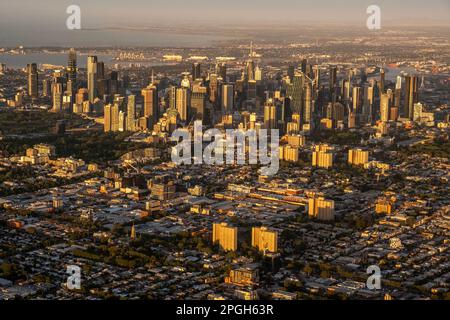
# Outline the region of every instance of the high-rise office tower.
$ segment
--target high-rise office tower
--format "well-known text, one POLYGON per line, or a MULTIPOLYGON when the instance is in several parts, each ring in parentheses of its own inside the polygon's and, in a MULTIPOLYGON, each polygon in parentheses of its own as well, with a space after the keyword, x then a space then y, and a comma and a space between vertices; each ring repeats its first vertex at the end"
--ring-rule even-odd
POLYGON ((200 120, 204 121, 205 119, 205 112, 206 102, 207 92, 207 88, 203 86, 195 86, 191 95, 191 111, 196 120, 200 120))
POLYGON ((209 88, 210 102, 214 104, 215 105, 217 101, 218 95, 218 78, 217 74, 210 74, 209 77, 209 88))
POLYGON ((306 74, 307 72, 307 59, 302 59, 301 64, 301 69, 302 73, 306 74))
POLYGON ((404 112, 404 116, 412 120, 413 118, 414 108, 414 104, 418 102, 418 80, 417 76, 406 76, 405 79, 405 97, 404 112))
POLYGON ((335 91, 336 84, 337 78, 337 67, 335 66, 331 66, 330 69, 329 84, 330 96, 333 98, 335 91))
POLYGON ((37 99, 38 97, 38 74, 37 67, 36 63, 32 63, 27 65, 28 81, 28 95, 33 99, 37 99))
POLYGON ((51 95, 51 81, 48 79, 44 79, 42 82, 42 93, 43 97, 50 97, 51 95))
POLYGON ((69 52, 68 59, 68 64, 67 68, 68 80, 72 81, 74 88, 74 92, 77 88, 76 89, 77 77, 77 57, 76 52, 74 48, 71 48, 69 52))
POLYGON ((104 132, 108 132, 112 131, 112 105, 110 104, 108 104, 104 106, 104 132))
POLYGON ((369 124, 372 120, 372 110, 374 98, 374 91, 372 86, 366 85, 364 88, 364 93, 363 110, 362 112, 364 116, 365 122, 366 120, 369 124))
POLYGON ((354 128, 356 127, 357 121, 357 117, 355 112, 351 111, 350 111, 348 115, 348 127, 349 129, 354 128))
POLYGON ((225 63, 221 63, 216 66, 216 72, 220 78, 221 77, 224 80, 222 81, 227 81, 227 65, 225 63))
POLYGON ((292 112, 290 102, 291 104, 290 98, 286 97, 282 97, 281 99, 282 103, 281 108, 277 109, 277 117, 278 121, 284 124, 285 124, 292 119, 292 112))
POLYGON ((179 114, 180 118, 181 121, 186 122, 189 120, 189 114, 190 110, 189 105, 190 100, 189 93, 189 89, 185 88, 178 88, 176 91, 176 108, 179 114))
POLYGON ((159 117, 159 110, 158 91, 157 86, 153 83, 147 87, 142 90, 141 93, 143 97, 143 116, 148 119, 148 127, 150 128, 158 121, 159 117))
POLYGON ((262 70, 258 65, 255 70, 255 81, 261 81, 262 79, 262 70))
POLYGON ((89 100, 92 104, 94 101, 98 96, 98 86, 97 82, 98 78, 97 59, 97 56, 88 56, 87 63, 87 80, 88 84, 89 100))
POLYGON ((265 227, 252 227, 252 246, 263 252, 267 252, 276 253, 278 250, 278 231, 271 230, 265 227))
POLYGON ((201 64, 196 62, 192 64, 192 78, 193 80, 200 79, 201 77, 201 64))
POLYGON ((62 110, 63 98, 63 93, 64 95, 63 89, 63 85, 64 84, 56 82, 58 83, 53 83, 52 88, 53 104, 52 111, 55 112, 59 112, 62 110))
POLYGON ((413 120, 415 121, 419 121, 422 117, 423 109, 423 105, 420 103, 415 103, 413 109, 414 107, 413 116, 413 120))
POLYGON ((344 121, 345 113, 345 108, 343 104, 339 103, 329 103, 326 109, 326 118, 331 119, 333 120, 334 124, 336 124, 341 121, 344 121))
POLYGON ((176 109, 176 93, 177 87, 175 86, 171 86, 169 89, 168 95, 169 103, 169 109, 176 109))
POLYGON ((401 103, 401 94, 402 84, 402 80, 401 76, 397 76, 395 88, 394 99, 394 104, 392 104, 396 107, 399 107, 401 103))
POLYGON ((303 111, 302 111, 304 123, 307 124, 311 124, 312 118, 312 90, 311 85, 309 82, 305 84, 303 91, 303 111))
POLYGON ((250 99, 255 99, 257 95, 257 84, 256 80, 249 80, 247 84, 247 98, 250 99))
POLYGON ((381 96, 380 101, 380 115, 381 121, 385 122, 389 121, 390 111, 390 101, 389 96, 387 93, 383 93, 381 96))
POLYGON ((343 79, 342 82, 342 97, 346 102, 350 100, 350 81, 347 79, 343 79))
POLYGON ((292 83, 287 89, 287 96, 290 97, 291 101, 291 107, 293 111, 293 112, 301 114, 303 111, 302 109, 303 99, 304 75, 301 73, 296 73, 294 76, 292 83))
POLYGON ((237 227, 232 227, 225 223, 213 223, 213 237, 212 239, 213 243, 218 242, 221 248, 226 251, 237 251, 237 242, 238 238, 237 227))
POLYGON ((365 84, 367 81, 367 73, 365 68, 361 68, 360 70, 361 84, 365 84))
POLYGON ((234 89, 233 85, 229 84, 225 84, 222 86, 221 103, 221 107, 222 113, 223 115, 227 114, 231 114, 233 112, 234 102, 234 89))
POLYGON ((287 76, 288 76, 291 83, 292 83, 295 73, 295 66, 291 65, 289 66, 288 67, 287 76))
POLYGON ((119 131, 120 121, 119 116, 120 110, 119 103, 115 101, 111 108, 111 131, 115 132, 119 131))
MULTIPOLYGON (((100 79, 106 79, 106 75, 104 62, 100 61, 98 61, 97 64, 97 78, 100 79)), ((94 58, 97 59, 97 57, 94 58)))
POLYGON ((122 111, 119 111, 118 118, 118 130, 119 132, 123 132, 126 131, 126 113, 122 111))
MULTIPOLYGON (((90 104, 88 98, 88 90, 85 88, 80 88, 76 94, 75 97, 75 103, 73 106, 73 112, 78 114, 84 112, 83 108, 85 103, 89 105, 90 104)), ((89 114, 90 110, 87 110, 88 112, 89 114)))
POLYGON ((385 89, 385 72, 383 68, 381 68, 380 71, 380 79, 379 86, 380 96, 384 93, 385 89))
POLYGON ((319 89, 320 87, 320 83, 321 79, 320 76, 320 69, 318 65, 314 65, 313 68, 314 86, 313 90, 315 91, 319 89))
POLYGON ((76 91, 74 82, 72 80, 68 80, 66 84, 66 91, 67 95, 74 96, 75 92, 76 91))
POLYGON ((276 127, 277 122, 276 113, 276 107, 272 99, 270 99, 265 103, 264 110, 264 124, 266 129, 275 129, 276 127))
POLYGON ((136 131, 136 112, 135 95, 129 95, 127 98, 127 108, 126 127, 126 131, 132 131, 130 132, 136 131))
POLYGON ((362 112, 361 107, 361 87, 354 87, 353 90, 352 95, 353 111, 359 114, 360 113, 362 112))
POLYGON ((108 88, 109 94, 113 96, 114 95, 119 94, 119 83, 118 72, 116 71, 112 71, 108 80, 108 88))
POLYGON ((247 70, 247 78, 250 82, 250 80, 255 80, 255 76, 254 72, 255 70, 255 66, 253 60, 252 61, 251 59, 247 61, 246 72, 247 70))
POLYGON ((105 71, 105 67, 104 62, 99 61, 98 63, 97 61, 97 96, 103 99, 105 95, 109 95, 110 94, 109 81, 106 76, 105 71))

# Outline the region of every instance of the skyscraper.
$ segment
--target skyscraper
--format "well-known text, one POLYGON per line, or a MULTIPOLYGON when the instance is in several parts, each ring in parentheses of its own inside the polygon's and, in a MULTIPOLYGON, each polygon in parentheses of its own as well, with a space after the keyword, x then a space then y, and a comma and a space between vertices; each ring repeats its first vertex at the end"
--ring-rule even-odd
POLYGON ((289 78, 290 82, 292 82, 295 74, 295 66, 291 65, 288 68, 287 75, 289 78))
POLYGON ((414 108, 414 104, 418 102, 418 80, 417 76, 406 76, 405 79, 405 97, 404 112, 404 116, 412 120, 413 118, 414 108))
POLYGON ((119 131, 120 122, 119 115, 120 112, 119 103, 115 101, 111 108, 111 131, 115 132, 119 131))
POLYGON ((301 64, 301 69, 302 73, 306 74, 307 70, 307 59, 302 59, 301 64))
POLYGON ((201 78, 201 67, 200 63, 193 63, 192 66, 192 79, 195 80, 201 78))
POLYGON ((364 117, 364 120, 368 122, 369 124, 372 120, 372 110, 374 98, 374 91, 372 86, 366 85, 364 88, 364 95, 363 108, 362 112, 364 117))
POLYGON ((215 105, 217 101, 218 95, 218 78, 217 74, 210 74, 209 77, 209 88, 210 102, 214 104, 215 105))
POLYGON ((147 118, 149 123, 148 126, 150 127, 158 121, 159 117, 159 110, 158 91, 157 87, 153 82, 148 87, 144 88, 141 92, 144 100, 143 105, 143 112, 144 110, 143 116, 147 118))
POLYGON ((379 85, 380 95, 384 93, 385 89, 385 72, 383 68, 381 68, 380 71, 380 81, 379 85))
POLYGON ((353 111, 359 114, 360 113, 362 112, 361 107, 361 88, 359 87, 354 87, 353 90, 352 95, 353 111))
POLYGON ((257 81, 261 81, 263 76, 262 70, 258 65, 255 70, 255 80, 257 81))
POLYGON ((43 97, 50 97, 51 95, 51 81, 49 79, 46 79, 42 80, 42 93, 43 97))
POLYGON ((401 96, 402 80, 401 76, 397 76, 395 88, 394 97, 394 104, 392 104, 396 107, 399 107, 401 103, 401 96))
POLYGON ((380 103, 380 117, 381 121, 385 122, 389 121, 390 109, 390 101, 389 96, 387 93, 383 93, 381 96, 380 103))
POLYGON ((330 96, 332 100, 333 98, 336 85, 337 77, 337 67, 335 66, 331 66, 330 69, 329 84, 330 96))
POLYGON ((180 120, 186 122, 188 121, 189 117, 189 100, 190 102, 189 95, 189 89, 185 88, 178 88, 176 91, 176 108, 180 116, 180 120))
POLYGON ((254 80, 255 78, 254 72, 254 68, 255 68, 253 60, 249 60, 247 63, 247 68, 246 66, 247 74, 247 79, 250 80, 254 80))
POLYGON ((37 67, 36 63, 32 63, 27 65, 28 81, 28 95, 33 99, 37 99, 38 97, 38 74, 37 67))
POLYGON ((62 83, 56 82, 57 83, 53 83, 52 88, 53 104, 52 111, 55 112, 59 112, 62 110, 63 98, 63 87, 62 83))
POLYGON ((129 95, 127 99, 127 109, 126 126, 126 130, 129 131, 136 131, 136 113, 135 96, 133 95, 129 95))
POLYGON ((303 91, 303 116, 304 124, 311 124, 312 118, 312 90, 311 85, 309 82, 305 84, 303 91))
POLYGON ((168 95, 169 105, 169 109, 176 109, 176 93, 177 87, 175 86, 171 86, 169 89, 168 95))
POLYGON ((224 80, 222 81, 227 81, 227 65, 224 63, 219 63, 216 68, 216 72, 218 75, 220 77, 224 80))
POLYGON ((272 99, 269 99, 266 103, 264 107, 264 124, 266 129, 275 129, 276 127, 277 122, 276 115, 276 107, 272 99))
POLYGON ((112 115, 111 113, 112 109, 112 105, 110 104, 108 104, 104 106, 104 132, 110 132, 112 129, 112 115))
POLYGON ((194 87, 191 96, 191 111, 196 120, 200 120, 204 121, 205 119, 206 95, 207 97, 207 88, 203 86, 197 86, 199 87, 194 87))
POLYGON ((94 101, 98 96, 98 85, 97 81, 98 79, 97 58, 96 56, 88 56, 87 63, 87 80, 88 84, 89 100, 92 104, 94 101))
POLYGON ((313 70, 314 82, 314 86, 313 91, 315 91, 319 89, 320 85, 321 78, 320 77, 320 69, 318 65, 314 65, 313 70))
POLYGON ((227 114, 231 114, 233 112, 234 100, 234 89, 233 85, 229 84, 225 84, 222 86, 221 103, 221 107, 222 113, 223 115, 227 114))
POLYGON ((290 97, 291 101, 291 107, 293 111, 293 112, 301 114, 303 112, 302 108, 303 98, 303 94, 304 78, 302 73, 296 73, 294 76, 292 83, 287 89, 287 96, 290 97))
POLYGON ((77 77, 77 59, 76 52, 74 48, 71 48, 69 52, 68 59, 68 64, 67 68, 68 80, 72 81, 74 88, 73 89, 74 93, 77 88, 76 89, 77 77))

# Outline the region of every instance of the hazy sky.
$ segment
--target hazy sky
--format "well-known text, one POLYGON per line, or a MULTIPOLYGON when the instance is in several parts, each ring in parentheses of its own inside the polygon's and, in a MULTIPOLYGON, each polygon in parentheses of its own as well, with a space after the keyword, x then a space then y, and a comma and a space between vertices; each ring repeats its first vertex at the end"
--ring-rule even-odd
POLYGON ((25 42, 38 39, 46 44, 57 40, 67 32, 65 22, 68 16, 66 9, 71 3, 81 6, 82 20, 82 28, 127 27, 152 26, 159 24, 167 26, 202 24, 237 25, 262 24, 348 24, 365 26, 367 17, 366 8, 373 3, 381 6, 382 22, 386 25, 400 24, 417 25, 450 25, 450 0, 316 0, 310 1, 294 0, 163 0, 52 0, 0 0, 0 47, 13 39, 25 42))

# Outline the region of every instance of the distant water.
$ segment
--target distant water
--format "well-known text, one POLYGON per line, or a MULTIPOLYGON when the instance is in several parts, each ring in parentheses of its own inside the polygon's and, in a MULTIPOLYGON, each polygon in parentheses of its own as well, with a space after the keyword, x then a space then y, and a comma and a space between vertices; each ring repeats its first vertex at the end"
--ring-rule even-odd
MULTIPOLYGON (((7 68, 11 68, 18 69, 25 67, 30 63, 45 64, 49 64, 61 66, 66 66, 68 61, 68 55, 63 53, 29 53, 31 54, 20 55, 0 54, 0 63, 4 63, 7 68)), ((86 67, 87 56, 80 56, 80 54, 77 58, 77 65, 82 68, 86 67)), ((112 63, 111 59, 114 57, 111 55, 97 55, 99 61, 103 61, 107 64, 112 63)))
POLYGON ((235 39, 235 37, 228 37, 212 32, 208 34, 201 34, 173 32, 161 32, 152 30, 94 29, 68 30, 64 28, 48 29, 43 27, 38 34, 32 29, 25 27, 12 29, 6 28, 0 32, 0 47, 17 47, 21 45, 27 47, 43 47, 47 46, 72 47, 105 47, 120 46, 163 47, 205 47, 212 46, 217 41, 235 39))

